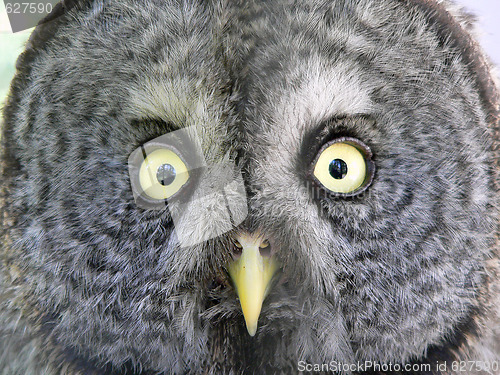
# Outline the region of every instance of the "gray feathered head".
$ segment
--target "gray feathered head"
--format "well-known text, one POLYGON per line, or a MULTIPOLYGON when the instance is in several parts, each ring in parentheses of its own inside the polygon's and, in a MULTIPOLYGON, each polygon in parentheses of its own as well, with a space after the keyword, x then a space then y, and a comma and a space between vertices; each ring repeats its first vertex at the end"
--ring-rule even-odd
POLYGON ((448 1, 402 0, 272 1, 97 1, 62 2, 48 21, 36 28, 20 58, 5 109, 2 139, 2 230, 0 290, 2 333, 0 367, 25 372, 44 367, 47 374, 62 371, 106 373, 291 373, 316 363, 356 363, 433 364, 454 360, 493 361, 499 354, 498 228, 499 100, 489 62, 471 35, 472 18, 448 1))

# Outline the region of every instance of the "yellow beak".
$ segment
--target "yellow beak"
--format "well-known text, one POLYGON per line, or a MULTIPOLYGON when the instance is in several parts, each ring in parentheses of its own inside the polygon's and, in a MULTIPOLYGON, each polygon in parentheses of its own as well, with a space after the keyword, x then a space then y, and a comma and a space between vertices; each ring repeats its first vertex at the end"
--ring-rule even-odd
POLYGON ((241 246, 241 256, 228 266, 228 272, 233 281, 238 295, 248 331, 251 337, 255 335, 262 304, 268 292, 270 282, 278 267, 276 261, 270 256, 261 256, 261 250, 270 245, 257 235, 242 234, 235 238, 241 246))

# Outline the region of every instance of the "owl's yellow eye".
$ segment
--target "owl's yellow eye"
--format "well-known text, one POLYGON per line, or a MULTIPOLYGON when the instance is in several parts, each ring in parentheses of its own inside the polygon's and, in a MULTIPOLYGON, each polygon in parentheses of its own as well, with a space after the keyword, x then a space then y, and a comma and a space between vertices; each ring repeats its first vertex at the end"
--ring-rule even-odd
POLYGON ((185 164, 175 152, 169 149, 157 149, 146 156, 140 168, 139 175, 139 182, 144 192, 151 198, 160 200, 170 198, 182 188, 187 182, 189 178, 188 170, 185 164))
POLYGON ((327 147, 321 150, 315 164, 313 172, 314 176, 325 188, 334 193, 339 193, 343 194, 355 192, 363 185, 367 178, 368 172, 367 164, 364 156, 362 152, 350 142, 337 142, 326 146, 327 147))

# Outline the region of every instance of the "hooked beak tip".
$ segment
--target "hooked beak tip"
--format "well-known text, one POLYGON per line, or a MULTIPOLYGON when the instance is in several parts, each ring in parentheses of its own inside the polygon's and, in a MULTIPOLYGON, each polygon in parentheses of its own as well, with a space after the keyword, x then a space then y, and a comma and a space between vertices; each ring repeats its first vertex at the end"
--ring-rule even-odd
POLYGON ((278 267, 275 259, 271 256, 261 256, 262 240, 259 236, 241 235, 236 238, 241 245, 241 256, 236 260, 229 264, 228 269, 229 274, 234 284, 237 294, 239 298, 246 325, 249 335, 253 337, 256 333, 258 325, 258 320, 261 310, 263 302, 269 290, 270 282, 278 267))

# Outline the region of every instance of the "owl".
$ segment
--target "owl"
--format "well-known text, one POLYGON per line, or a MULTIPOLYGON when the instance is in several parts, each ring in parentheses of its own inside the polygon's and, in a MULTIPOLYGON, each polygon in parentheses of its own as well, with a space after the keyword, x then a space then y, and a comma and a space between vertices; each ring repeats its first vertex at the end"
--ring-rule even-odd
POLYGON ((3 113, 1 157, 0 308, 0 373, 7 374, 284 374, 305 373, 366 374, 500 374, 499 153, 499 98, 490 62, 474 39, 474 18, 447 0, 235 0, 79 0, 63 2, 35 29, 17 63, 17 69, 3 113))

